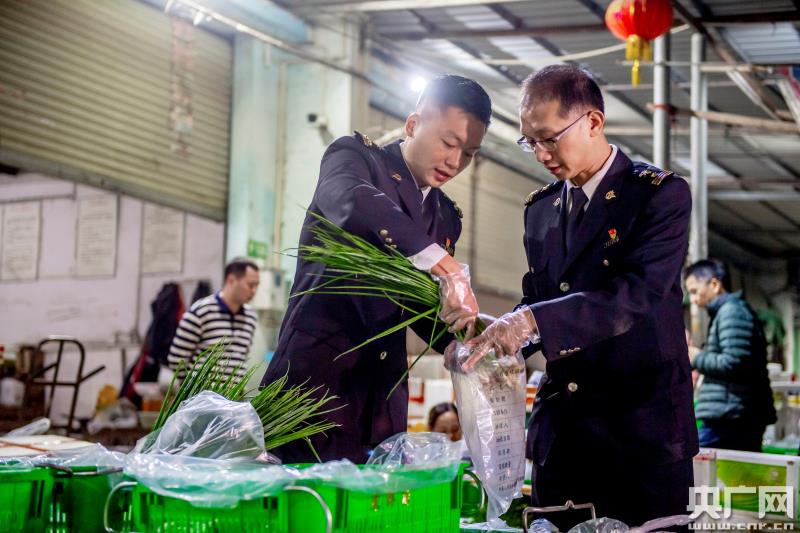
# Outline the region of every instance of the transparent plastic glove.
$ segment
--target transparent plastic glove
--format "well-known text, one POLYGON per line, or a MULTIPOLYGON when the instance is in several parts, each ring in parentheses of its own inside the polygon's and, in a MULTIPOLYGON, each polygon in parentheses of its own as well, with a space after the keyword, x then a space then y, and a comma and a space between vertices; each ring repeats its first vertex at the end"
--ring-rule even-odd
POLYGON ((492 351, 497 354, 514 355, 524 346, 538 338, 538 330, 532 313, 529 307, 523 307, 517 311, 505 314, 498 318, 478 337, 469 341, 467 345, 471 351, 470 357, 461 365, 464 371, 468 372, 472 370, 479 361, 492 351))
POLYGON ((471 287, 469 269, 467 265, 462 265, 462 270, 442 275, 436 277, 440 287, 440 298, 442 306, 439 316, 449 325, 448 332, 455 333, 467 329, 465 339, 471 338, 474 334, 475 321, 478 315, 478 305, 471 287))
POLYGON ((484 325, 484 326, 488 327, 489 326, 497 320, 497 317, 484 313, 478 313, 478 319, 482 321, 484 325))
POLYGON ((461 371, 461 367, 458 361, 457 357, 457 353, 460 342, 454 339, 447 347, 444 352, 444 365, 447 370, 454 372, 461 371))
MULTIPOLYGON (((444 365, 446 369, 452 372, 463 372, 457 356, 457 351, 461 344, 456 340, 452 340, 444 352, 444 365)), ((483 313, 479 313, 478 318, 484 325, 488 327, 498 319, 491 315, 483 313)))

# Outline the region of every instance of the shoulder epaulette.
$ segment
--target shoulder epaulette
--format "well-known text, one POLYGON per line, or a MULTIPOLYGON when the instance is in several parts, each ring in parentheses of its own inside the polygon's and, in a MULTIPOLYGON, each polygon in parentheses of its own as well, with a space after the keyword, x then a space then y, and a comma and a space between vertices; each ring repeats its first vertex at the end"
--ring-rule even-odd
POLYGON ((525 199, 525 204, 526 206, 531 204, 539 198, 544 197, 558 189, 554 186, 561 182, 555 181, 531 192, 525 199))
POLYGON ((641 169, 634 168, 634 173, 637 177, 649 180, 652 185, 659 186, 664 179, 674 174, 672 171, 664 170, 654 167, 646 166, 645 168, 641 169))
POLYGON ((357 131, 354 131, 354 135, 358 140, 362 142, 365 147, 372 148, 377 147, 377 145, 367 136, 357 131))
POLYGON ((459 219, 463 219, 463 212, 461 208, 459 207, 457 203, 448 196, 440 189, 442 193, 443 198, 452 206, 456 213, 459 219))

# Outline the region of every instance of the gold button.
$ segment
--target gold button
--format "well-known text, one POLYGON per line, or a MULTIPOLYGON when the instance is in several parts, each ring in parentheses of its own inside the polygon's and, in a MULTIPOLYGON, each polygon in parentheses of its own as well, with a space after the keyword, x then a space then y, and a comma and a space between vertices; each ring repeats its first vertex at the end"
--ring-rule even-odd
POLYGON ((382 351, 379 356, 380 360, 385 360, 388 354, 386 351, 382 351))
POLYGON ((388 230, 385 229, 381 229, 379 232, 380 236, 383 237, 387 237, 389 234, 388 230))
POLYGON ((561 351, 560 349, 559 355, 567 355, 567 350, 563 349, 561 351))
POLYGON ((609 263, 608 259, 604 259, 602 262, 603 265, 607 267, 608 267, 610 263, 609 263))
POLYGON ((389 237, 385 238, 385 243, 387 244, 391 244, 393 243, 393 239, 389 237))
POLYGON ((570 287, 569 283, 565 282, 562 282, 559 286, 559 287, 562 292, 568 292, 570 289, 570 287))
POLYGON ((573 393, 577 391, 578 389, 578 385, 574 382, 570 382, 567 386, 568 390, 573 393))
POLYGON ((397 245, 395 244, 389 244, 388 246, 394 249, 397 249, 397 245))

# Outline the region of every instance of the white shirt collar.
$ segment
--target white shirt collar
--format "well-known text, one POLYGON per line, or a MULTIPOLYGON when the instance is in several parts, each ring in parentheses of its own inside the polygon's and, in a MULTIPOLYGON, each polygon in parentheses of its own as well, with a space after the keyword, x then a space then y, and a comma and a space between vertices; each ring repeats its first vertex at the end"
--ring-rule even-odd
MULTIPOLYGON (((422 202, 424 202, 427 196, 431 189, 427 184, 426 186, 418 187, 419 191, 422 193, 422 202)), ((412 174, 412 178, 414 178, 416 185, 416 179, 411 172, 409 165, 405 159, 405 155, 403 151, 402 142, 400 148, 401 155, 405 164, 408 169, 410 174, 412 174)))
MULTIPOLYGON (((602 180, 607 173, 617 154, 618 149, 615 145, 611 144, 612 149, 611 153, 599 171, 592 176, 581 188, 586 195, 587 199, 584 209, 586 209, 594 193, 602 180)), ((573 184, 572 180, 567 180, 567 184, 569 188, 576 188, 577 186, 573 184)), ((567 198, 569 203, 569 207, 571 208, 571 195, 568 194, 567 198)))
POLYGON ((422 194, 422 202, 424 202, 432 187, 428 186, 424 186, 419 188, 419 189, 422 194))

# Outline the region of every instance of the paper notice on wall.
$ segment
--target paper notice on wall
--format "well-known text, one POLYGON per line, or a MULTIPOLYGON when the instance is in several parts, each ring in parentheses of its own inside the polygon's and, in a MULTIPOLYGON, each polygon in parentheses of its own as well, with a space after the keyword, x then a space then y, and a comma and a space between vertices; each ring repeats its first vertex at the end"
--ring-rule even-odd
POLYGON ((117 235, 117 223, 118 201, 116 196, 103 195, 81 199, 78 204, 78 216, 76 262, 76 275, 80 277, 113 276, 115 271, 117 235))
POLYGON ((181 273, 183 264, 184 232, 184 213, 178 210, 145 203, 143 216, 142 259, 141 269, 143 274, 166 273, 181 273))
POLYGON ((0 279, 7 281, 28 281, 36 279, 39 254, 39 244, 41 225, 41 203, 38 201, 9 203, 4 206, 2 218, 2 256, 0 260, 0 279))

